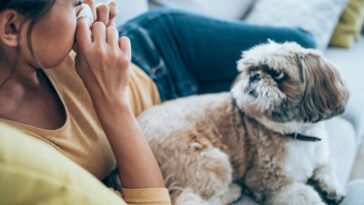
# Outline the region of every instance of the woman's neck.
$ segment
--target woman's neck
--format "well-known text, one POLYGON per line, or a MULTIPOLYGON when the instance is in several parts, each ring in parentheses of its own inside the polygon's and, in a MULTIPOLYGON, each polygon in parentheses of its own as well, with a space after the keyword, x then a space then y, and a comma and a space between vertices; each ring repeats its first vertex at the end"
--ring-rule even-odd
POLYGON ((6 88, 10 88, 14 86, 18 87, 22 87, 24 90, 40 88, 42 84, 39 78, 37 73, 37 69, 27 63, 18 57, 11 58, 9 55, 5 60, 0 60, 0 91, 6 88))

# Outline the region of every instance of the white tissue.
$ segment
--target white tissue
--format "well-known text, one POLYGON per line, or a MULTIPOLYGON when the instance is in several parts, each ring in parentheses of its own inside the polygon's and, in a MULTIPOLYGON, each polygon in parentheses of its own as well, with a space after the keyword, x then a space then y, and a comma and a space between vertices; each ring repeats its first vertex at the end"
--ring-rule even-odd
POLYGON ((78 14, 77 16, 77 20, 82 19, 80 18, 84 18, 86 19, 88 24, 89 24, 90 27, 94 21, 93 13, 92 12, 90 8, 87 4, 84 4, 82 9, 81 10, 78 14))

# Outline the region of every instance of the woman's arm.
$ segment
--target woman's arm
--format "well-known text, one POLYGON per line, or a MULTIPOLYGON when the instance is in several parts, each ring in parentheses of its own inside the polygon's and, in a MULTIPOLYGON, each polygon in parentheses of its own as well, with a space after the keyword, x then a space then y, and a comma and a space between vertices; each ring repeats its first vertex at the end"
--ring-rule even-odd
POLYGON ((116 157, 123 187, 128 188, 160 188, 165 186, 161 173, 155 158, 139 126, 128 105, 127 90, 131 61, 131 48, 129 39, 125 37, 119 39, 117 30, 113 23, 110 23, 115 15, 108 14, 115 9, 115 3, 109 3, 109 5, 100 7, 97 11, 98 21, 92 24, 91 30, 84 19, 79 20, 76 32, 77 51, 76 64, 77 71, 89 92, 97 114, 102 125, 116 157))
POLYGON ((164 182, 159 168, 152 152, 133 114, 124 98, 121 98, 117 101, 110 101, 106 99, 100 99, 94 104, 102 125, 105 131, 116 157, 123 187, 128 188, 141 188, 164 187, 164 182))

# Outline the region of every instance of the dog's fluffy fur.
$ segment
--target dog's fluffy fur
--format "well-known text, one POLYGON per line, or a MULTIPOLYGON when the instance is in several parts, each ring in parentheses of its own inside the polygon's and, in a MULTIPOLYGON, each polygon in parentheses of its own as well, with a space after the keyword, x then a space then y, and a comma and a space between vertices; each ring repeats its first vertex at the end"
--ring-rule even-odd
POLYGON ((241 193, 241 187, 260 203, 278 205, 321 205, 325 204, 318 193, 312 186, 307 185, 308 180, 313 181, 328 200, 338 202, 344 198, 344 190, 330 167, 328 149, 328 140, 321 120, 328 119, 343 112, 348 98, 348 93, 337 71, 315 50, 305 49, 294 43, 279 44, 271 41, 269 43, 257 46, 243 53, 243 57, 238 63, 239 75, 230 92, 189 97, 168 102, 150 109, 140 116, 139 121, 153 149, 169 188, 174 204, 178 205, 199 204, 211 204, 218 205, 227 204, 238 199, 241 193), (311 142, 295 140, 284 134, 297 132, 321 138, 320 142, 311 142))

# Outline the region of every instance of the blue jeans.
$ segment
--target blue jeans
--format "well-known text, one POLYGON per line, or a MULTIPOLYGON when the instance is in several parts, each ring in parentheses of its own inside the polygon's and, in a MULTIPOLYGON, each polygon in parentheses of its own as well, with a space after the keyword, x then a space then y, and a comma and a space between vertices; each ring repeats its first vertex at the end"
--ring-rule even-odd
POLYGON ((315 43, 311 34, 299 28, 261 26, 248 24, 240 22, 228 22, 190 13, 168 9, 157 9, 146 13, 134 19, 119 27, 119 34, 130 38, 132 43, 133 56, 132 61, 143 69, 154 81, 157 86, 162 100, 168 100, 189 95, 196 94, 225 91, 229 90, 234 79, 238 73, 236 66, 237 61, 241 56, 241 52, 261 43, 265 43, 269 39, 279 42, 294 41, 305 47, 311 48, 315 47, 315 43))

